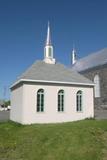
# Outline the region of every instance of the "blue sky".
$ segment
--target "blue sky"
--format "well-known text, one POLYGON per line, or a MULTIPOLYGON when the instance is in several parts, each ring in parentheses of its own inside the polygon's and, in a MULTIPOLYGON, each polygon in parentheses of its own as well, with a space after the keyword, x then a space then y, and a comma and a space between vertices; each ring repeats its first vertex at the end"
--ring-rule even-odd
POLYGON ((83 57, 91 53, 107 47, 107 0, 0 0, 0 74, 0 98, 9 98, 8 87, 13 83, 17 76, 18 76, 30 66, 34 61, 39 59, 43 59, 43 53, 46 36, 47 28, 47 24, 48 20, 50 21, 52 37, 52 41, 54 48, 54 56, 56 60, 68 66, 71 60, 70 56, 74 42, 77 53, 79 58, 83 57))

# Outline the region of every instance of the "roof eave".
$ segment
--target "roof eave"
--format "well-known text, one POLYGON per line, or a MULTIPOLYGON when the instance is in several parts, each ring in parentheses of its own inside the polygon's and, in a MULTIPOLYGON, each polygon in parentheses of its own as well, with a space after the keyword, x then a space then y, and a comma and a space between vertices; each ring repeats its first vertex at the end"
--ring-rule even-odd
POLYGON ((84 83, 72 82, 68 82, 54 81, 40 80, 24 79, 21 79, 19 80, 12 85, 10 86, 10 90, 11 89, 21 82, 33 82, 46 83, 50 83, 63 84, 77 85, 91 86, 94 86, 96 84, 92 83, 84 83))

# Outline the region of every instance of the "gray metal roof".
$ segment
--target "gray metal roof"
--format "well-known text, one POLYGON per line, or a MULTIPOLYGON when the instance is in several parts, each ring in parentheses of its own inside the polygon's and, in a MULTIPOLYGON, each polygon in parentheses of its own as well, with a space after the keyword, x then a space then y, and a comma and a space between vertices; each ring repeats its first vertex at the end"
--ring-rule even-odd
POLYGON ((85 57, 78 60, 77 61, 72 67, 72 69, 73 69, 79 72, 84 71, 88 69, 96 67, 102 65, 107 64, 107 48, 104 49, 99 51, 91 54, 85 57))
POLYGON ((18 79, 17 81, 21 80, 22 79, 28 79, 29 81, 32 80, 39 80, 51 82, 63 82, 70 83, 68 82, 75 84, 77 83, 88 84, 86 85, 91 84, 89 85, 93 84, 93 82, 76 72, 74 71, 70 68, 68 68, 63 65, 59 63, 53 64, 48 64, 43 61, 36 61, 33 65, 26 70, 18 79))

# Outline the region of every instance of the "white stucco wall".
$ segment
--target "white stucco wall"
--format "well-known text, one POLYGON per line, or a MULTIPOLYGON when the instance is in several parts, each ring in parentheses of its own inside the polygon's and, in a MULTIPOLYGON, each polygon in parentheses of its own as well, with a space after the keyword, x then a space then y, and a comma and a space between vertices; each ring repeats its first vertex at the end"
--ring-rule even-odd
POLYGON ((20 86, 17 88, 11 91, 11 104, 12 108, 10 112, 10 120, 17 122, 22 123, 23 119, 23 86, 24 85, 20 86))
POLYGON ((12 102, 11 119, 22 123, 22 124, 41 123, 50 123, 63 122, 74 121, 84 119, 89 117, 89 118, 94 116, 94 112, 93 95, 93 88, 84 87, 80 87, 76 86, 75 87, 71 86, 58 86, 44 85, 24 84, 22 88, 18 89, 12 91, 12 98, 11 100, 12 102), (40 88, 44 89, 44 112, 40 113, 36 112, 36 107, 37 97, 36 97, 38 89, 42 89, 40 88), (64 112, 58 112, 57 109, 57 94, 60 89, 63 89, 64 91, 65 98, 64 103, 64 112), (83 94, 83 111, 81 112, 77 112, 76 109, 76 94, 78 90, 82 90, 83 94))

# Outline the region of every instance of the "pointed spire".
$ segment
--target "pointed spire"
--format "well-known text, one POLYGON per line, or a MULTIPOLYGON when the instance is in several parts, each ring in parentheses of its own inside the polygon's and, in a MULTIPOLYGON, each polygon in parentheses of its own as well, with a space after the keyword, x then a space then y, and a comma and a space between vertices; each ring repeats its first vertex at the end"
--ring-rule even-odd
POLYGON ((48 25, 47 34, 46 45, 52 46, 51 45, 51 41, 50 28, 50 24, 48 20, 48 25))
POLYGON ((74 52, 76 52, 75 48, 75 44, 73 44, 73 48, 72 52, 76 53, 74 52))
POLYGON ((72 64, 76 63, 76 52, 74 44, 73 44, 72 57, 72 64))
POLYGON ((50 29, 50 25, 48 21, 47 35, 45 48, 44 46, 44 61, 47 63, 51 64, 55 64, 55 59, 53 57, 53 47, 51 43, 50 29))

